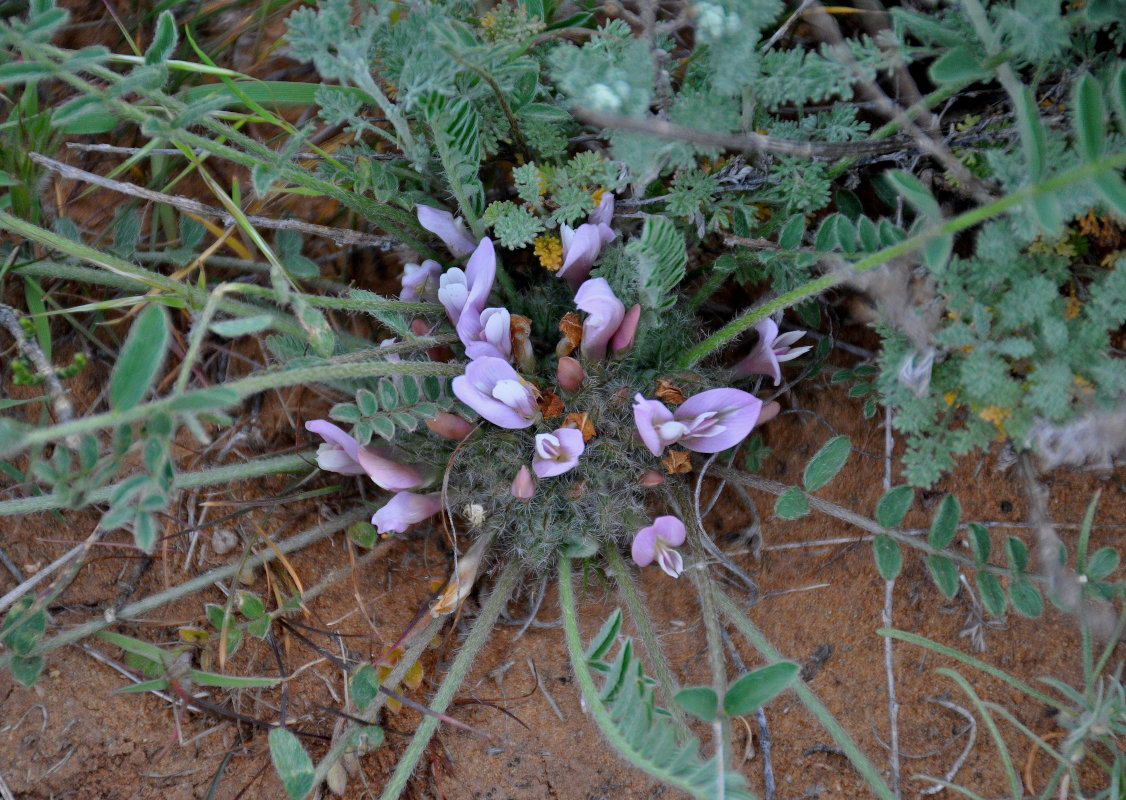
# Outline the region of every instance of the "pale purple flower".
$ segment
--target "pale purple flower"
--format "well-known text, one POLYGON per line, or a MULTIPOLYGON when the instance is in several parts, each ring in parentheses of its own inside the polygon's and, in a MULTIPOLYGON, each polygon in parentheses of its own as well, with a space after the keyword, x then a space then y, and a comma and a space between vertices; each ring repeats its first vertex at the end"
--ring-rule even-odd
POLYGON ((758 419, 763 402, 747 392, 730 388, 719 388, 697 394, 687 399, 674 413, 659 401, 646 399, 639 393, 635 396, 634 413, 636 427, 642 440, 654 456, 659 456, 665 447, 677 443, 689 450, 704 453, 720 452, 741 442, 750 432, 758 419))
POLYGON ((675 579, 683 572, 683 558, 674 548, 684 543, 686 536, 685 526, 677 517, 667 515, 658 517, 653 524, 640 530, 635 536, 632 546, 632 558, 638 566, 644 567, 656 560, 662 570, 675 579))
POLYGON ((526 500, 531 499, 534 495, 535 487, 530 473, 527 466, 522 466, 518 472, 510 488, 510 492, 515 499, 526 500))
POLYGON ((366 474, 381 488, 397 491, 419 487, 425 478, 421 467, 404 465, 394 458, 395 453, 393 449, 359 445, 355 438, 327 420, 310 420, 305 423, 305 429, 320 436, 326 441, 318 448, 317 463, 322 470, 352 475, 366 474))
POLYGON ((615 203, 615 198, 612 192, 604 191, 597 207, 588 215, 588 223, 599 225, 610 225, 614 213, 615 203))
POLYGON ((588 315, 583 324, 581 350, 584 357, 593 360, 599 360, 604 357, 608 343, 620 326, 625 315, 625 305, 615 296, 608 283, 604 278, 594 278, 582 283, 575 295, 575 305, 588 315))
POLYGON ((421 265, 410 263, 406 264, 401 279, 401 286, 400 301, 438 303, 438 292, 442 268, 438 262, 427 259, 421 265))
POLYGON ((507 359, 512 355, 511 316, 507 308, 485 308, 478 316, 468 313, 463 314, 457 328, 459 335, 466 347, 466 354, 471 359, 489 356, 507 359))
POLYGON ((445 244, 455 258, 462 258, 472 253, 477 246, 476 240, 466 231, 464 220, 459 217, 455 219, 452 213, 420 204, 416 210, 418 220, 422 227, 438 236, 445 244))
POLYGON ((403 533, 412 525, 422 521, 439 512, 442 508, 441 493, 422 495, 406 491, 399 491, 381 508, 373 516, 371 522, 377 527, 377 531, 382 534, 393 532, 403 533))
POLYGON ((455 267, 448 270, 441 276, 439 283, 438 298, 445 308, 453 325, 458 325, 463 315, 468 314, 475 320, 484 308, 493 285, 496 271, 495 249, 490 239, 486 237, 477 246, 467 263, 465 270, 455 267))
POLYGON ((745 376, 755 374, 771 375, 775 386, 781 383, 781 372, 780 363, 799 357, 810 350, 813 346, 791 347, 794 343, 804 335, 804 331, 794 331, 778 336, 778 324, 768 317, 759 322, 754 326, 760 338, 751 353, 734 368, 737 374, 745 376))
POLYGON ((566 277, 573 287, 577 287, 587 278, 604 245, 614 240, 616 234, 608 224, 585 223, 573 230, 569 225, 560 225, 560 235, 562 247, 563 262, 556 275, 566 277))
POLYGON ((626 312, 624 319, 611 340, 610 347, 612 354, 616 356, 621 355, 632 347, 640 319, 641 311, 641 304, 636 304, 626 312))
POLYGON ((563 474, 576 466, 580 455, 584 452, 585 444, 582 432, 574 428, 561 428, 549 434, 538 434, 535 438, 535 455, 531 466, 538 477, 544 478, 563 474))
POLYGON ((452 388, 457 398, 470 407, 488 421, 503 428, 514 429, 524 428, 534 423, 540 415, 533 389, 504 359, 493 357, 485 357, 472 360, 466 367, 465 374, 452 379, 452 388))

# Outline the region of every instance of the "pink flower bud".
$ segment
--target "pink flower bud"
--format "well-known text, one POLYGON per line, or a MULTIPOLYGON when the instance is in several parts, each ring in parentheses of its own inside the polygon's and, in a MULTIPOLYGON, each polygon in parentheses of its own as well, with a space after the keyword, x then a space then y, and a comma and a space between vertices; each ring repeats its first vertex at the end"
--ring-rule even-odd
POLYGON ((648 469, 643 472, 639 480, 639 484, 645 488, 653 488, 663 483, 666 478, 656 470, 648 469))
POLYGON ((459 441, 465 438, 473 428, 471 424, 458 415, 442 411, 435 418, 426 420, 425 423, 432 433, 443 438, 459 441))
POLYGON ((522 466, 512 484, 510 490, 511 494, 516 498, 522 500, 527 500, 533 497, 535 489, 531 474, 526 465, 522 466))
POLYGON ((557 379, 559 387, 567 394, 574 394, 578 392, 585 377, 581 364, 576 358, 566 356, 559 359, 557 371, 557 379))
POLYGON ((780 413, 781 407, 779 403, 775 401, 765 403, 755 424, 760 424, 770 420, 777 416, 780 413))
POLYGON ((641 313, 641 304, 636 304, 627 311, 623 320, 611 340, 611 353, 616 356, 623 354, 632 347, 639 322, 641 313))

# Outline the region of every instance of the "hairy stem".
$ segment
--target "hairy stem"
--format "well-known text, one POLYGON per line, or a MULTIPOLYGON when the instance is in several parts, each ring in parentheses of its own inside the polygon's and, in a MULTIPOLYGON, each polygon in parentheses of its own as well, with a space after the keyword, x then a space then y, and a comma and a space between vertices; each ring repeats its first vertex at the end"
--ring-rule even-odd
POLYGON ((620 553, 613 542, 609 542, 603 547, 603 552, 639 635, 650 657, 653 670, 657 678, 680 735, 685 738, 691 735, 684 712, 672 699, 678 688, 650 620, 650 615, 620 553))
MULTIPOLYGON (((895 795, 884 781, 878 770, 868 759, 832 714, 799 677, 791 686, 802 702, 831 736, 863 778, 867 781, 873 792, 882 800, 895 800, 895 795)), ((717 589, 715 593, 717 603, 720 609, 766 660, 772 663, 782 660, 782 656, 759 629, 725 593, 717 589)))
MULTIPOLYGON (((151 611, 212 586, 215 582, 230 579, 241 572, 245 565, 236 560, 163 591, 128 605, 118 611, 116 616, 122 618, 139 617, 151 611)), ((246 560, 245 567, 251 568, 268 563, 279 556, 301 549, 345 529, 350 525, 369 517, 370 509, 358 508, 347 513, 302 532, 278 543, 276 548, 266 548, 246 560)), ((113 618, 100 617, 68 629, 52 637, 40 640, 27 655, 31 656, 42 655, 59 647, 76 642, 112 624, 113 618)), ((0 655, 0 670, 7 669, 12 658, 12 653, 0 655)))
POLYGON ((1103 173, 1121 169, 1126 163, 1126 151, 1094 161, 1084 163, 1036 184, 1030 185, 988 204, 971 209, 944 222, 861 259, 848 266, 824 275, 745 312, 685 353, 676 366, 681 369, 688 369, 741 335, 759 321, 772 314, 790 307, 803 300, 821 293, 847 280, 853 273, 871 270, 917 250, 932 240, 965 230, 1035 198, 1093 178, 1103 173))
MULTIPOLYGON (((439 714, 446 709, 463 682, 479 651, 487 640, 500 613, 508 602, 521 574, 520 563, 514 560, 507 565, 473 625, 469 636, 459 649, 453 663, 429 707, 439 714)), ((381 796, 382 800, 394 800, 399 797, 438 724, 437 716, 424 715, 407 749, 400 759, 381 796)))

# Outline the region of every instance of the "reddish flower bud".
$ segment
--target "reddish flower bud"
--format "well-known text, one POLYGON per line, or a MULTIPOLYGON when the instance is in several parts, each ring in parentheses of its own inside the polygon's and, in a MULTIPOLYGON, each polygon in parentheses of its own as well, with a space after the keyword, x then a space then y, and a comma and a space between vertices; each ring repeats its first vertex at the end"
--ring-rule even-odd
POLYGON ((580 363, 577 359, 569 356, 560 357, 557 372, 557 379, 560 389, 567 394, 574 394, 578 392, 584 380, 584 372, 580 363))
POLYGON ((625 317, 612 338, 610 347, 612 355, 617 356, 624 354, 632 347, 639 322, 641 313, 641 304, 636 304, 626 312, 625 317))
POLYGON ((665 477, 655 470, 649 469, 642 473, 639 481, 640 485, 645 488, 652 488, 657 486, 664 482, 665 477))
POLYGON ((510 490, 511 494, 516 498, 522 500, 527 500, 532 498, 534 494, 535 488, 530 472, 526 466, 522 466, 512 484, 510 490))
POLYGON ((434 434, 447 439, 459 441, 465 438, 473 428, 471 424, 456 414, 442 411, 433 419, 425 420, 427 426, 434 434))

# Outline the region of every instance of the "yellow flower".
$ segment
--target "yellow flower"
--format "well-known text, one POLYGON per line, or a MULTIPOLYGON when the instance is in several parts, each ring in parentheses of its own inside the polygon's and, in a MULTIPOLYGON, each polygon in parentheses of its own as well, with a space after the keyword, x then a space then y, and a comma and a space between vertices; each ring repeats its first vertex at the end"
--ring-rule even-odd
POLYGON ((1004 421, 1011 417, 1011 410, 994 405, 983 408, 977 415, 982 419, 991 423, 1002 432, 1004 432, 1004 421))
POLYGON ((556 236, 546 235, 537 237, 533 241, 535 254, 543 267, 552 272, 558 271, 562 264, 562 241, 556 236))

